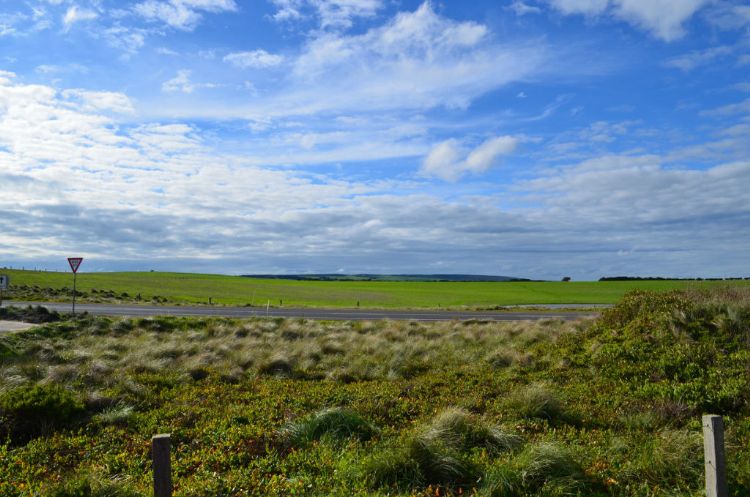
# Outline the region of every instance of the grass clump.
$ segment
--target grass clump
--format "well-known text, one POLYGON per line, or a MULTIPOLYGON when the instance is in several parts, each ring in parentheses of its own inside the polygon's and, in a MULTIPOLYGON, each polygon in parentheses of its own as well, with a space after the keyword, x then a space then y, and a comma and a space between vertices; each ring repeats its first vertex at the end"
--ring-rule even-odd
POLYGON ((77 475, 62 482, 52 487, 44 493, 44 497, 145 497, 145 494, 139 493, 129 485, 122 481, 114 480, 88 475, 77 475))
POLYGON ((120 404, 105 408, 102 412, 95 415, 93 420, 103 425, 126 425, 135 413, 133 406, 121 403, 120 404))
POLYGON ((555 496, 583 495, 587 485, 586 478, 582 467, 567 449, 557 444, 551 443, 541 443, 527 447, 510 461, 497 464, 487 472, 482 488, 481 495, 489 497, 514 497, 524 495, 555 496))
POLYGON ((471 458, 471 454, 474 449, 484 450, 493 456, 514 449, 522 443, 520 437, 507 433, 460 409, 452 408, 441 412, 428 424, 404 440, 401 447, 384 451, 376 454, 365 465, 366 477, 374 487, 386 487, 404 490, 431 485, 453 488, 468 489, 474 486, 482 474, 481 469, 471 458))
POLYGON ((403 447, 379 452, 369 458, 364 465, 365 477, 373 488, 389 488, 401 491, 432 485, 443 486, 451 488, 470 488, 480 476, 479 468, 467 456, 444 444, 419 437, 405 439, 403 447))
POLYGON ((545 419, 549 421, 555 421, 562 420, 566 418, 561 402, 557 394, 548 387, 542 384, 532 384, 516 390, 509 396, 505 403, 506 408, 513 414, 521 418, 532 419, 545 419))
POLYGON ((364 441, 368 440, 374 436, 378 431, 377 427, 353 411, 342 408, 328 408, 315 413, 287 426, 281 430, 281 438, 289 445, 301 447, 311 442, 325 437, 337 440, 341 440, 353 438, 364 441))
POLYGON ((461 451, 466 451, 476 448, 485 449, 489 453, 494 455, 517 448, 522 442, 521 438, 514 434, 506 432, 495 426, 489 424, 464 410, 456 408, 449 408, 438 414, 424 431, 420 434, 420 438, 429 444, 440 444, 461 451))

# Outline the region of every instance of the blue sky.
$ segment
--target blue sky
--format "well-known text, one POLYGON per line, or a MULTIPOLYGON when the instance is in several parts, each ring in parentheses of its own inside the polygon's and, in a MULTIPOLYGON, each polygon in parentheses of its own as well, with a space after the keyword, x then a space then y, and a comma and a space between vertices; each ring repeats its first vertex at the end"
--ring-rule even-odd
POLYGON ((555 279, 594 279, 605 275, 750 276, 750 2, 712 0, 502 0, 490 1, 286 0, 0 1, 0 265, 64 269, 66 256, 85 256, 84 270, 154 269, 232 273, 479 273, 555 279))

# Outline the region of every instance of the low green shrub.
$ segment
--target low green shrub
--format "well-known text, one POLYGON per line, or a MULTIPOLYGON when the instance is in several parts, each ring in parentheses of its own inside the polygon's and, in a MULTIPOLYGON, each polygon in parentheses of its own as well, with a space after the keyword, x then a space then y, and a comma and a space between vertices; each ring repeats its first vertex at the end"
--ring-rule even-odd
POLYGON ((76 395, 60 386, 55 384, 37 385, 23 385, 7 391, 0 398, 0 415, 4 421, 3 425, 13 440, 24 440, 47 432, 51 430, 68 425, 84 412, 84 404, 76 395))

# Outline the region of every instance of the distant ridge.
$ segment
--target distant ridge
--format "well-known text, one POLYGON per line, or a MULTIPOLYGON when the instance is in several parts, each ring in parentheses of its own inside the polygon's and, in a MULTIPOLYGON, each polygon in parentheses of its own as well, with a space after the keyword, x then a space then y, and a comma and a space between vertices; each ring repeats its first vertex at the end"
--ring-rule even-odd
POLYGON ((277 279, 311 281, 377 281, 432 282, 507 282, 534 281, 529 279, 504 276, 480 275, 458 274, 396 274, 392 275, 376 274, 360 274, 346 275, 333 273, 331 274, 292 274, 288 275, 268 274, 263 274, 241 275, 242 277, 264 279, 277 279))

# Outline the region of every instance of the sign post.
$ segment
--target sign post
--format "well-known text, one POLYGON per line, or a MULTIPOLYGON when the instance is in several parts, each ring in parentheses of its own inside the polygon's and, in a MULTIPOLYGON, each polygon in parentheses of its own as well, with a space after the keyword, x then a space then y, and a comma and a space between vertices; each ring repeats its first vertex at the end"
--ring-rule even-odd
POLYGON ((3 292, 8 289, 9 283, 10 280, 8 275, 0 275, 0 307, 2 306, 3 298, 3 292))
POLYGON ((73 295, 72 312, 74 316, 75 314, 76 289, 76 278, 77 272, 84 258, 77 257, 79 258, 67 258, 74 275, 73 290, 73 295))

